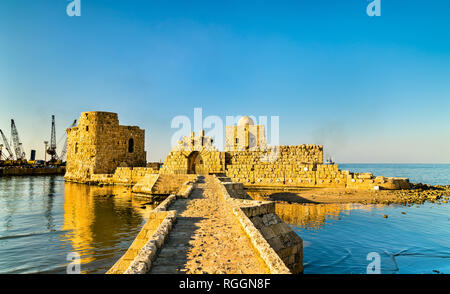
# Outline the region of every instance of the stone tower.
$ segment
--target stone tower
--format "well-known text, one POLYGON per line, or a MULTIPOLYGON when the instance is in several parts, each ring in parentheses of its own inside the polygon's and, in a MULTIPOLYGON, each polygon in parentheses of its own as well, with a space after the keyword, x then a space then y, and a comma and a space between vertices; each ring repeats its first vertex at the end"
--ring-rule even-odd
POLYGON ((225 144, 224 151, 243 151, 247 150, 254 151, 263 149, 263 150, 267 148, 267 143, 265 135, 265 130, 264 125, 255 125, 252 119, 247 116, 243 116, 239 121, 236 126, 225 126, 225 144))
POLYGON ((136 126, 120 126, 117 113, 103 112, 83 112, 78 122, 78 126, 67 129, 67 163, 65 179, 69 180, 82 182, 90 179, 93 174, 112 174, 117 167, 141 167, 146 165, 145 138, 145 131, 136 126))

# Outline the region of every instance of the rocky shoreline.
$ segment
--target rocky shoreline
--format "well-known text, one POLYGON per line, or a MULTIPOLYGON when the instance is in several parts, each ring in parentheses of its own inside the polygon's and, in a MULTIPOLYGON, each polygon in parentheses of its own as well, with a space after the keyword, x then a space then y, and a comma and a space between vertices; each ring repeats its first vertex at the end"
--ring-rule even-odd
POLYGON ((255 200, 268 200, 285 203, 299 203, 320 204, 335 203, 346 204, 350 203, 369 204, 399 204, 403 205, 422 204, 426 202, 430 202, 439 204, 450 202, 450 185, 429 185, 418 183, 413 185, 411 189, 397 190, 367 190, 355 189, 333 188, 305 189, 300 189, 295 191, 278 189, 274 190, 260 191, 247 190, 248 194, 255 200))
POLYGON ((392 191, 394 198, 381 201, 375 198, 371 200, 368 204, 400 204, 405 205, 418 204, 422 204, 426 202, 437 203, 437 204, 446 203, 450 202, 450 185, 432 185, 417 183, 418 184, 413 184, 412 189, 392 191))

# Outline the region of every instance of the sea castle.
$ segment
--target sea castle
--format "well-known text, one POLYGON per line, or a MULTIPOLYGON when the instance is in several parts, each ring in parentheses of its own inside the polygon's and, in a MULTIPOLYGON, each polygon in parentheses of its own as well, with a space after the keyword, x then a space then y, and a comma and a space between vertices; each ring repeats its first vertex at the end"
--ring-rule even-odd
POLYGON ((162 164, 146 162, 145 141, 145 131, 136 126, 120 126, 117 114, 106 112, 85 112, 80 115, 79 125, 67 130, 67 163, 65 181, 89 184, 129 186, 133 194, 145 197, 156 195, 167 195, 164 201, 149 213, 148 220, 126 253, 107 273, 119 273, 254 273, 297 274, 303 272, 303 241, 275 212, 275 202, 253 200, 246 192, 245 187, 332 188, 369 189, 410 189, 409 179, 377 177, 369 173, 354 173, 340 170, 336 164, 325 164, 323 160, 323 145, 267 146, 264 125, 257 125, 247 116, 241 118, 237 125, 225 127, 225 151, 218 151, 211 138, 204 135, 204 131, 182 138, 169 154, 162 164))
POLYGON ((212 139, 204 136, 203 130, 197 137, 193 132, 190 137, 185 137, 173 148, 161 167, 157 163, 147 166, 144 137, 145 131, 135 126, 120 126, 116 113, 98 112, 86 112, 81 115, 78 126, 68 129, 66 180, 84 183, 103 183, 107 184, 122 183, 134 184, 147 175, 221 174, 225 175, 234 181, 249 186, 328 187, 364 189, 372 189, 376 187, 383 189, 405 189, 410 188, 409 180, 404 178, 389 178, 381 176, 376 177, 370 173, 354 173, 339 169, 338 164, 325 164, 323 160, 323 145, 267 146, 265 135, 264 125, 255 125, 249 117, 243 116, 236 126, 225 126, 225 151, 220 151, 215 148, 212 139))

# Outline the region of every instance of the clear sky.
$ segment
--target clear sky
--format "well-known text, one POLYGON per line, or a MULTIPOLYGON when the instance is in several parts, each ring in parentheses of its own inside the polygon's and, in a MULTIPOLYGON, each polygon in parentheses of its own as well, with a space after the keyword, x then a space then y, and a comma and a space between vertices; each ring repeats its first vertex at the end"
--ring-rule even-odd
POLYGON ((369 17, 366 13, 367 0, 258 1, 254 0, 201 1, 193 0, 176 1, 82 0, 81 17, 69 17, 66 13, 67 0, 0 0, 0 127, 9 137, 10 119, 14 117, 28 157, 31 149, 37 149, 37 157, 43 158, 43 141, 50 139, 51 114, 56 114, 57 140, 81 111, 111 111, 119 113, 120 124, 137 125, 146 129, 146 147, 149 161, 164 159, 170 148, 170 139, 175 130, 170 127, 171 119, 179 114, 193 117, 194 107, 203 107, 203 115, 260 115, 280 117, 280 143, 285 145, 308 143, 324 144, 325 152, 339 162, 450 163, 450 1, 381 0, 381 17, 369 17))

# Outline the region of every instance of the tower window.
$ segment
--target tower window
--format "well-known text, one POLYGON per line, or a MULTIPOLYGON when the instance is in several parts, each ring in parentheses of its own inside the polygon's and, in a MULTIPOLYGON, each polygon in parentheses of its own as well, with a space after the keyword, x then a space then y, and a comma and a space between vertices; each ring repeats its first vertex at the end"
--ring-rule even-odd
POLYGON ((89 126, 86 126, 86 132, 90 131, 89 130, 89 126))
POLYGON ((239 139, 237 137, 235 140, 236 144, 240 143, 239 142, 239 139))
POLYGON ((79 152, 78 151, 78 143, 75 143, 75 153, 79 152))
POLYGON ((134 151, 134 141, 131 137, 128 142, 128 151, 129 153, 133 153, 134 151))

